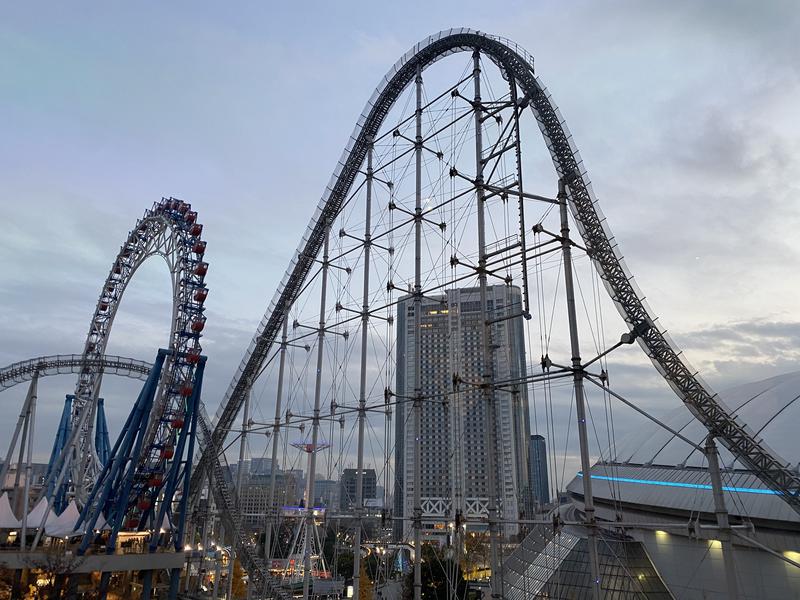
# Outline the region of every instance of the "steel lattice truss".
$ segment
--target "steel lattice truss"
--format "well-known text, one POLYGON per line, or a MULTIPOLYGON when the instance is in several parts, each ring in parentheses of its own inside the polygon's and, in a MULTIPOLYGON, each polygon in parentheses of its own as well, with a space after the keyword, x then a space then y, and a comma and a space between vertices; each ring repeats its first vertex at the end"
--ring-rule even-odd
MULTIPOLYGON (((546 89, 534 74, 533 59, 514 44, 500 38, 471 30, 462 29, 442 32, 416 45, 391 70, 368 103, 362 115, 298 250, 232 382, 215 420, 211 446, 203 454, 200 466, 207 468, 208 462, 216 460, 213 449, 219 447, 231 426, 255 377, 266 361, 288 309, 295 301, 322 248, 326 230, 337 216, 366 157, 369 140, 376 135, 383 120, 396 99, 412 80, 418 66, 423 68, 453 52, 481 50, 516 80, 535 115, 558 174, 566 183, 570 205, 582 236, 608 291, 631 330, 640 323, 651 325, 638 339, 648 356, 679 397, 709 430, 720 438, 728 449, 755 471, 770 488, 780 492, 783 498, 800 513, 800 478, 761 441, 729 412, 680 355, 679 351, 656 322, 636 288, 612 234, 591 191, 587 174, 565 122, 546 89)), ((202 474, 198 468, 192 489, 196 494, 202 474)))
POLYGON ((87 368, 115 375, 128 377, 144 381, 151 370, 152 364, 140 360, 117 356, 105 355, 97 359, 92 359, 88 364, 82 355, 72 354, 70 355, 61 355, 43 356, 14 363, 0 370, 0 391, 5 390, 30 380, 36 375, 40 377, 65 374, 78 374, 87 368))

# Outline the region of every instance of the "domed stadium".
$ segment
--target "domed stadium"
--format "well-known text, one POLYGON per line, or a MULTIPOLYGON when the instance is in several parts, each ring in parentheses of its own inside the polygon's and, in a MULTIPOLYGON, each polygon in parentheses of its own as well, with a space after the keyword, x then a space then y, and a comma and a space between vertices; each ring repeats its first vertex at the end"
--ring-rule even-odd
MULTIPOLYGON (((619 517, 622 521, 665 525, 659 529, 642 528, 630 533, 641 540, 659 572, 675 595, 682 598, 726 597, 725 576, 715 529, 716 520, 710 478, 705 455, 662 427, 652 424, 624 439, 612 454, 617 460, 594 464, 591 471, 598 518, 611 521, 619 517), (666 526, 685 524, 684 530, 666 526)), ((794 560, 800 559, 800 516, 719 444, 725 504, 733 527, 739 527, 750 538, 794 560)), ((736 387, 719 394, 726 405, 743 422, 775 453, 796 469, 800 460, 800 449, 796 441, 796 425, 800 420, 800 371, 736 387)), ((744 596, 758 598, 779 598, 800 597, 800 570, 735 536, 735 561, 740 587, 744 596)), ((703 446, 708 431, 682 406, 663 420, 665 424, 699 446, 703 446)), ((566 488, 577 508, 582 509, 582 487, 579 474, 566 488)))
MULTIPOLYGON (((661 421, 673 432, 654 423, 639 428, 608 451, 613 460, 596 462, 591 469, 593 494, 599 529, 601 572, 605 585, 615 577, 614 568, 626 572, 621 598, 637 592, 644 597, 671 597, 685 599, 729 598, 725 568, 708 465, 703 449, 709 432, 682 405, 661 421), (675 433, 692 441, 698 448, 692 446, 675 433)), ((733 557, 739 594, 744 598, 800 598, 800 568, 783 559, 800 563, 800 516, 719 443, 718 446, 723 493, 732 531, 733 557)), ((591 598, 591 587, 585 570, 575 566, 586 559, 586 528, 574 525, 551 528, 538 526, 508 560, 505 579, 512 597, 548 597, 591 598)), ((800 418, 800 371, 736 387, 719 394, 726 406, 769 448, 795 470, 800 468, 800 447, 797 443, 797 424, 800 418)), ((577 522, 584 507, 582 472, 567 485, 568 503, 557 509, 561 522, 577 522)))

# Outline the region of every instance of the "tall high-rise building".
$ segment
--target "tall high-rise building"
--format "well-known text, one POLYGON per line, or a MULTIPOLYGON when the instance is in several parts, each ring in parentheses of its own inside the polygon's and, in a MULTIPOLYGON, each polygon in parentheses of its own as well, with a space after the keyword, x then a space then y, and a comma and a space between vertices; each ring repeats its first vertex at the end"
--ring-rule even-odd
MULTIPOLYGON (((358 469, 346 468, 343 472, 341 477, 340 506, 341 510, 350 510, 355 506, 357 489, 357 479, 358 469)), ((376 485, 377 481, 375 469, 363 469, 362 484, 362 496, 364 500, 372 499, 376 499, 376 485)))
MULTIPOLYGON (((414 445, 420 443, 422 515, 430 521, 422 526, 434 533, 459 512, 466 517, 483 517, 487 514, 489 469, 487 435, 488 420, 486 399, 480 387, 483 373, 483 326, 479 287, 449 290, 439 297, 425 296, 420 303, 421 327, 415 330, 415 303, 410 295, 399 300, 397 318, 397 368, 396 393, 399 401, 395 421, 395 483, 394 506, 395 517, 411 517, 414 505, 414 445), (415 440, 413 400, 415 392, 415 363, 420 360, 421 418, 422 436, 415 440), (415 357, 415 341, 420 335, 420 357, 415 357)), ((526 497, 529 493, 528 445, 529 433, 529 411, 526 385, 514 385, 526 374, 521 292, 516 286, 488 286, 486 313, 490 328, 494 382, 507 382, 493 389, 496 409, 496 469, 497 492, 503 520, 516 520, 523 511, 526 497)), ((407 536, 413 523, 406 519, 395 521, 395 537, 407 536)), ((505 535, 514 535, 519 528, 509 523, 503 530, 505 535)))
POLYGON ((271 480, 271 475, 255 475, 250 477, 244 482, 240 491, 240 507, 243 526, 249 530, 256 531, 263 527, 266 516, 270 515, 274 516, 279 515, 279 511, 282 506, 292 506, 297 504, 299 499, 302 495, 302 490, 297 487, 297 479, 291 474, 279 471, 276 475, 276 484, 271 507, 269 503, 271 480))
POLYGON ((315 507, 325 507, 331 509, 335 509, 339 507, 340 486, 340 481, 318 478, 315 482, 315 498, 313 503, 315 507))
POLYGON ((549 503, 549 486, 547 462, 546 445, 544 437, 540 435, 530 435, 529 449, 528 447, 529 455, 530 483, 533 499, 538 507, 549 503))
POLYGON ((273 465, 272 464, 272 459, 263 457, 254 457, 250 459, 249 475, 260 475, 271 474, 273 465))

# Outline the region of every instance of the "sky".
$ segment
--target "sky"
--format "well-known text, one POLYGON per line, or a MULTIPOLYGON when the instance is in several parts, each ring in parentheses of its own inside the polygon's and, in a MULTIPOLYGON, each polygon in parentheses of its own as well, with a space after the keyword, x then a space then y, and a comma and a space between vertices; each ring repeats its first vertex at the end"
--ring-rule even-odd
MULTIPOLYGON (((101 284, 120 245, 142 211, 163 196, 181 197, 198 210, 208 244, 210 297, 203 345, 209 357, 204 400, 213 414, 277 286, 366 100, 389 67, 415 43, 438 30, 464 26, 511 38, 535 56, 537 72, 567 119, 607 218, 647 299, 692 362, 717 390, 799 368, 800 351, 799 282, 795 274, 800 257, 800 47, 796 42, 800 16, 793 2, 693 1, 618 1, 550 2, 344 2, 268 3, 263 2, 9 3, 0 8, 0 275, 0 365, 47 354, 80 352, 101 284)), ((151 360, 168 335, 170 294, 167 270, 153 259, 143 266, 126 294, 107 352, 151 360)), ((36 454, 45 460, 60 413, 60 399, 75 383, 67 376, 43 382, 36 454)), ((621 376, 641 404, 659 415, 679 405, 665 386, 653 383, 650 369, 637 363, 621 376)), ((2 394, 3 410, 14 416, 25 391, 19 387, 2 394)), ((124 401, 107 406, 113 432, 130 408, 124 401)), ((0 440, 11 432, 11 417, 0 424, 0 440)), ((114 382, 110 390, 136 390, 136 385, 114 382)))

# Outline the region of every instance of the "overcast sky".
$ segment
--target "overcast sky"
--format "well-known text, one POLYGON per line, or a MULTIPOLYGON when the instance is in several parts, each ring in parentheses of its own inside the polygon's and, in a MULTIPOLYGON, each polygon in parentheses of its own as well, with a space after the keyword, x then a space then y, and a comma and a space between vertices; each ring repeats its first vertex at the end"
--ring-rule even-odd
MULTIPOLYGON (((0 10, 0 364, 39 355, 80 352, 98 292, 120 243, 145 208, 162 196, 179 196, 199 211, 208 245, 210 297, 204 347, 210 358, 204 400, 213 413, 282 275, 362 107, 387 69, 417 41, 444 28, 465 26, 512 38, 536 57, 536 70, 566 117, 613 230, 648 301, 708 380, 718 388, 798 369, 800 320, 797 316, 800 212, 800 14, 794 2, 461 2, 157 3, 6 3, 0 10)), ((168 333, 170 290, 164 266, 152 260, 143 267, 127 293, 107 351, 150 360, 168 333)), ((75 382, 62 376, 43 384, 39 453, 45 459, 64 395, 75 382)), ((627 392, 658 413, 679 406, 665 386, 652 383, 642 368, 629 367, 627 392)), ((0 399, 8 416, 17 412, 24 390, 15 388, 0 399)), ((112 420, 122 419, 130 405, 109 406, 112 420)), ((0 424, 0 441, 10 432, 11 418, 0 424)))

